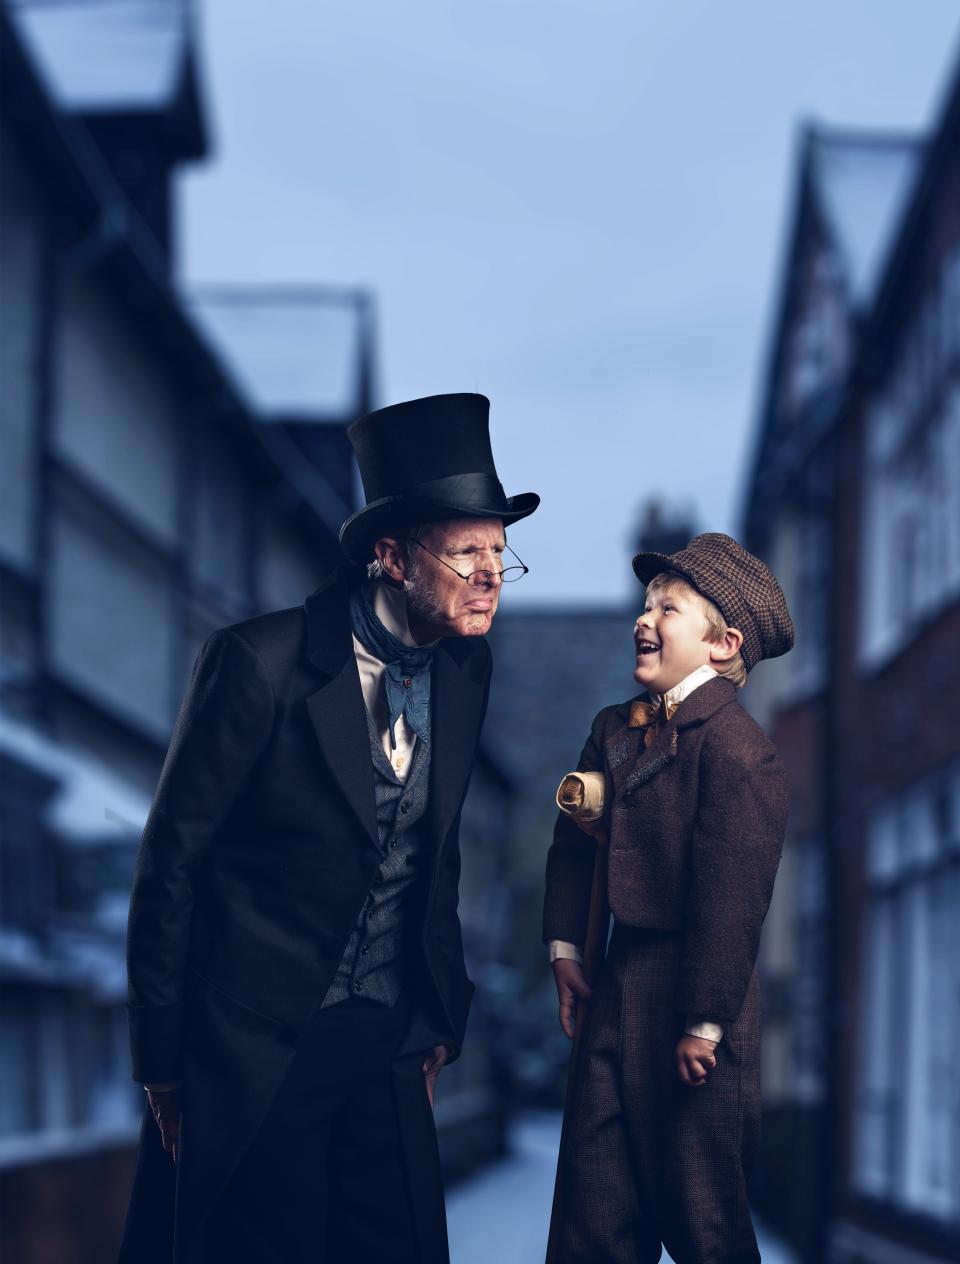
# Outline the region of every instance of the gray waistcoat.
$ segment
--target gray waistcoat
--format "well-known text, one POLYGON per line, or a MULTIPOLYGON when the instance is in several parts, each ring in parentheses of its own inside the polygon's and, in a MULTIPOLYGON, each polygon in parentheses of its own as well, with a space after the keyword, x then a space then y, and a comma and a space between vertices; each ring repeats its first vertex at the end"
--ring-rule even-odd
POLYGON ((385 754, 372 719, 367 715, 373 765, 379 844, 383 858, 343 954, 334 979, 322 1003, 323 1008, 356 995, 390 1006, 398 999, 402 984, 402 961, 405 943, 404 902, 418 875, 423 849, 422 820, 427 803, 431 747, 422 739, 417 741, 413 762, 406 784, 399 782, 385 754))

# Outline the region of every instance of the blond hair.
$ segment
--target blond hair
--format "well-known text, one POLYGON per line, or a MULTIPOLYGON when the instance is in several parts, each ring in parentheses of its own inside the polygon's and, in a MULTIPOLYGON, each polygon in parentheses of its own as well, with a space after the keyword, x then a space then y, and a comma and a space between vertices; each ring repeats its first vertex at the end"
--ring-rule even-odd
MULTIPOLYGON (((713 645, 721 641, 730 628, 718 607, 677 572, 663 571, 652 578, 646 589, 648 597, 658 592, 675 593, 692 599, 704 615, 707 626, 707 632, 703 639, 713 645)), ((748 673, 742 654, 739 650, 731 659, 711 665, 718 674, 726 677, 739 689, 746 683, 748 673)))

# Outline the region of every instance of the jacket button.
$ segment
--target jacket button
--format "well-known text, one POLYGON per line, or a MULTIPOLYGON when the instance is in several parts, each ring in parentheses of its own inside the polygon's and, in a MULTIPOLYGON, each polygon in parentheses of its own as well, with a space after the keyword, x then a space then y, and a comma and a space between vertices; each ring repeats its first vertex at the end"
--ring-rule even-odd
POLYGON ((403 686, 409 689, 412 685, 412 679, 408 677, 403 679, 403 686))
POLYGON ((358 981, 353 984, 353 989, 355 993, 362 993, 363 989, 363 984, 358 981))
POLYGON ((410 810, 410 804, 408 800, 403 800, 400 804, 400 811, 405 814, 410 810))
POLYGON ((369 950, 369 946, 367 943, 363 943, 360 948, 361 955, 366 955, 369 950))

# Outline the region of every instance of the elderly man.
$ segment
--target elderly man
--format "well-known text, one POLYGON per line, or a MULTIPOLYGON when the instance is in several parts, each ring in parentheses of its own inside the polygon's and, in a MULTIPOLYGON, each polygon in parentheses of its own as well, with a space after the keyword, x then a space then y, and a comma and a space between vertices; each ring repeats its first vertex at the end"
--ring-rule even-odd
POLYGON ((128 952, 134 1078, 144 1083, 149 1101, 121 1260, 128 1264, 231 1260, 231 1264, 431 1264, 448 1259, 442 1190, 431 1104, 439 1068, 460 1051, 473 987, 465 971, 458 915, 459 819, 486 707, 491 658, 484 639, 496 611, 502 584, 527 570, 507 546, 503 528, 536 510, 537 495, 505 496, 493 466, 484 396, 437 396, 384 408, 350 427, 368 503, 341 528, 341 543, 348 561, 299 607, 258 616, 215 632, 202 648, 178 717, 141 846, 131 903, 128 952))

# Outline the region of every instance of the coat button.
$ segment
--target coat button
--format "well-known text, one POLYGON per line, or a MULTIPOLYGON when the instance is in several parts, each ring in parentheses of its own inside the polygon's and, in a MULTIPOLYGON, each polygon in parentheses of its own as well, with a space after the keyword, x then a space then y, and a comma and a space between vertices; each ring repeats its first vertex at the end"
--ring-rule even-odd
POLYGON ((360 948, 361 955, 366 955, 369 950, 369 946, 367 943, 363 943, 360 948))
POLYGON ((405 814, 410 810, 410 804, 408 800, 403 800, 400 804, 400 811, 405 814))
POLYGON ((358 981, 354 983, 353 988, 354 992, 359 994, 363 992, 363 984, 358 981))

